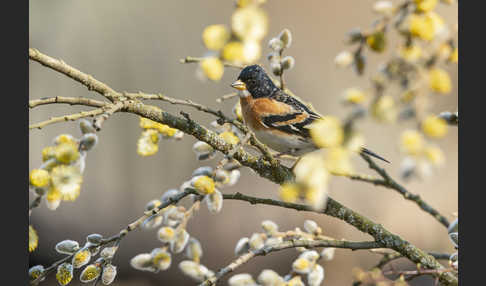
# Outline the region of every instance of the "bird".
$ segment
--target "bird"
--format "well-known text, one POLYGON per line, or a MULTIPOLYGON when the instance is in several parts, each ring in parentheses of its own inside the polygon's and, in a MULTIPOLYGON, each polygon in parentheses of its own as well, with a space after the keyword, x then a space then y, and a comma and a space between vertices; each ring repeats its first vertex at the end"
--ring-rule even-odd
MULTIPOLYGON (((241 110, 244 122, 255 135, 258 140, 272 149, 282 154, 299 157, 305 154, 319 149, 312 140, 309 128, 312 123, 323 118, 320 114, 316 112, 313 108, 296 97, 289 94, 274 84, 272 80, 260 65, 255 64, 244 67, 237 78, 231 85, 231 87, 237 89, 240 100, 241 110)), ((360 153, 371 156, 389 163, 389 161, 366 148, 362 146, 360 153)))

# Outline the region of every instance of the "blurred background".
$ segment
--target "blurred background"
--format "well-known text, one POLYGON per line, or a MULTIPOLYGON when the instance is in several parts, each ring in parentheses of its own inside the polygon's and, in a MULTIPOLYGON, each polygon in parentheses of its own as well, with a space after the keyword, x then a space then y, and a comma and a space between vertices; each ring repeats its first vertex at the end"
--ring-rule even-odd
MULTIPOLYGON (((196 79, 196 64, 180 64, 179 59, 188 56, 201 56, 207 51, 201 41, 201 33, 208 24, 229 24, 235 1, 154 1, 87 0, 80 1, 44 0, 29 2, 29 45, 50 56, 58 58, 106 83, 118 91, 162 93, 175 98, 191 99, 230 114, 236 98, 218 104, 215 99, 232 91, 229 85, 239 72, 235 69, 226 69, 221 82, 202 82, 196 79)), ((88 153, 81 194, 75 202, 63 202, 55 212, 47 209, 44 203, 32 212, 31 222, 40 236, 38 248, 29 256, 29 265, 49 265, 61 257, 54 250, 55 243, 65 239, 73 239, 84 243, 86 234, 99 233, 108 236, 114 234, 141 215, 145 204, 171 188, 178 188, 198 166, 215 164, 221 157, 209 161, 197 162, 191 148, 196 139, 186 135, 182 141, 162 140, 157 155, 142 158, 135 152, 140 131, 138 116, 118 113, 105 122, 96 148, 88 153)), ((375 71, 380 62, 377 55, 369 53, 368 64, 364 77, 358 77, 351 69, 336 69, 333 58, 347 47, 344 43, 346 32, 355 27, 368 28, 378 16, 372 13, 373 0, 351 1, 281 1, 269 1, 263 7, 269 15, 269 30, 264 43, 287 27, 293 33, 293 45, 284 53, 296 57, 296 68, 286 73, 287 86, 302 98, 311 102, 318 111, 343 118, 350 110, 340 104, 340 97, 344 89, 355 86, 367 88, 369 75, 375 71)), ((329 217, 260 205, 254 206, 238 201, 225 201, 222 212, 212 216, 204 206, 189 223, 188 231, 202 243, 204 252, 202 263, 214 271, 234 260, 234 247, 239 238, 261 231, 260 222, 265 219, 273 220, 284 230, 302 226, 305 219, 314 219, 323 229, 325 234, 339 239, 366 240, 370 238, 342 221, 329 217)), ((424 250, 450 253, 454 251, 445 229, 433 218, 392 190, 337 177, 331 181, 330 196, 375 221, 424 250)), ((177 266, 183 255, 176 255, 171 268, 157 274, 135 270, 129 266, 129 260, 137 254, 150 251, 159 245, 155 231, 136 230, 123 240, 114 260, 119 273, 113 285, 192 285, 190 278, 183 276, 177 266)), ((446 153, 446 164, 429 178, 404 183, 410 191, 416 193, 452 220, 458 201, 457 128, 450 128, 446 137, 437 143, 446 153)), ((55 96, 82 96, 101 99, 98 95, 65 76, 43 67, 39 63, 29 62, 29 81, 30 99, 55 96)), ((358 123, 358 127, 365 135, 370 148, 393 162, 385 168, 398 179, 401 156, 397 143, 399 134, 406 128, 413 128, 415 123, 411 121, 395 125, 380 124, 368 118, 358 123)), ((366 269, 376 264, 381 257, 366 251, 337 250, 334 260, 324 263, 325 273, 324 285, 351 285, 351 268, 360 267, 366 269)), ((53 137, 63 133, 81 136, 76 121, 47 126, 42 130, 29 130, 29 170, 41 165, 41 149, 52 144, 53 137)), ((261 270, 269 268, 283 275, 288 272, 297 254, 294 250, 286 250, 253 260, 236 271, 252 273, 256 279, 261 270)), ((223 191, 227 193, 240 192, 261 197, 278 198, 278 186, 243 168, 240 183, 223 191)), ((77 112, 83 108, 66 105, 49 105, 29 110, 29 122, 33 123, 55 116, 77 112)), ((451 94, 437 98, 430 112, 457 111, 457 65, 447 65, 454 86, 451 94)), ((151 102, 175 113, 182 109, 190 112, 193 118, 206 126, 215 118, 193 110, 160 102, 151 102)), ((438 11, 450 25, 457 23, 457 5, 447 6, 439 5, 438 11)), ((354 160, 357 171, 374 175, 358 157, 354 160)), ((431 285, 431 279, 416 279, 412 285, 431 285)), ((52 273, 46 285, 55 284, 52 273)), ((263 56, 260 62, 268 69, 268 63, 263 56)), ((77 277, 70 285, 80 284, 77 277)), ((389 41, 391 48, 398 42, 389 41)), ((263 55, 270 51, 265 47, 263 55)))

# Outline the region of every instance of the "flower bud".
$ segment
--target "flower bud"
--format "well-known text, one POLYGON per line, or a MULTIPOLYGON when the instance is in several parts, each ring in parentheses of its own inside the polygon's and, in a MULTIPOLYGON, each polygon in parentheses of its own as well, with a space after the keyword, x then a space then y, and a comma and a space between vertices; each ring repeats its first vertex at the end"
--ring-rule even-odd
POLYGON ((171 254, 164 249, 160 248, 155 248, 157 249, 152 250, 151 254, 152 258, 152 264, 157 268, 162 271, 166 270, 170 268, 171 262, 171 254))
POLYGON ((283 240, 282 237, 270 237, 266 239, 265 244, 267 246, 272 245, 276 245, 280 243, 282 243, 283 240))
POLYGON ((98 140, 98 136, 94 133, 86 133, 88 134, 84 134, 80 141, 79 149, 82 150, 88 151, 92 149, 97 144, 98 140))
POLYGON ((28 246, 29 252, 30 252, 34 251, 37 247, 39 238, 37 233, 34 228, 30 225, 29 226, 29 237, 28 246))
POLYGON ((300 274, 306 274, 310 272, 312 265, 307 259, 303 258, 299 258, 295 260, 292 265, 292 270, 300 274))
POLYGON ((270 67, 272 71, 273 74, 277 76, 280 76, 282 72, 282 67, 280 62, 276 61, 271 61, 270 63, 270 67))
POLYGON ((284 42, 277 38, 272 38, 268 43, 269 48, 276 52, 280 52, 284 47, 284 42))
POLYGON ((234 145, 239 143, 240 141, 238 137, 232 132, 230 131, 226 131, 221 133, 220 132, 219 137, 220 137, 228 144, 234 145))
POLYGON ((193 150, 198 157, 198 160, 203 160, 212 158, 212 157, 215 152, 212 146, 202 141, 197 141, 193 146, 193 150))
POLYGON ((237 243, 235 249, 235 255, 241 255, 248 252, 250 247, 249 243, 249 239, 246 237, 242 237, 237 243))
POLYGON ((342 51, 335 57, 334 61, 336 65, 337 66, 341 68, 348 67, 353 61, 353 56, 350 52, 346 51, 342 51))
POLYGON ((195 238, 190 238, 190 239, 186 248, 186 257, 191 260, 196 262, 200 262, 200 258, 202 257, 203 253, 202 247, 199 241, 195 238))
POLYGON ((333 259, 334 257, 335 252, 335 248, 332 248, 328 247, 323 249, 320 254, 321 258, 325 261, 329 261, 333 259))
POLYGON ((208 209, 211 213, 215 214, 220 212, 222 208, 223 202, 223 197, 221 192, 217 190, 214 191, 214 192, 208 195, 207 196, 206 201, 208 209))
POLYGON ((281 62, 281 68, 284 70, 288 70, 292 69, 295 65, 295 59, 291 56, 287 56, 283 58, 281 62))
POLYGON ((166 226, 159 229, 158 234, 158 238, 161 242, 166 243, 168 243, 172 241, 175 237, 175 230, 171 227, 166 226))
POLYGON ((102 242, 103 236, 99 234, 91 234, 87 236, 87 242, 91 243, 95 245, 97 245, 102 242))
POLYGON ((212 177, 213 175, 213 168, 209 166, 202 166, 193 171, 192 176, 192 177, 201 176, 205 176, 212 177))
MULTIPOLYGON (((29 272, 29 281, 31 282, 35 280, 39 277, 44 274, 45 270, 43 266, 41 265, 37 265, 30 268, 28 274, 29 272)), ((40 280, 41 281, 45 280, 45 277, 40 280)))
POLYGON ((304 223, 304 227, 305 231, 311 234, 315 234, 316 235, 321 233, 322 231, 320 227, 319 227, 315 221, 311 220, 305 220, 304 223))
POLYGON ((320 286, 324 278, 324 268, 320 265, 316 264, 308 275, 307 277, 308 283, 309 286, 320 286))
POLYGON ((254 233, 250 238, 249 243, 250 249, 255 250, 264 247, 264 242, 263 235, 259 233, 254 233))
POLYGON ((86 267, 85 267, 81 273, 80 277, 80 281, 84 283, 87 283, 93 281, 98 278, 101 273, 101 268, 99 265, 91 264, 86 267))
POLYGON ((168 190, 161 196, 160 200, 162 204, 164 204, 168 202, 170 198, 171 198, 179 193, 179 190, 175 189, 171 189, 169 190, 168 190))
POLYGON ((290 30, 287 29, 283 29, 279 35, 279 39, 281 40, 284 45, 285 48, 289 48, 292 42, 292 36, 290 30))
POLYGON ((150 271, 154 272, 155 270, 153 266, 152 265, 152 257, 150 254, 146 253, 142 253, 137 255, 130 260, 130 265, 134 268, 138 270, 145 271, 150 271))
POLYGON ((107 264, 109 265, 104 266, 101 278, 102 282, 104 285, 108 285, 112 283, 114 280, 117 274, 117 268, 111 264, 107 264))
POLYGON ((213 179, 207 176, 197 176, 192 178, 191 183, 197 191, 199 193, 202 195, 211 194, 215 191, 215 184, 213 179))
POLYGON ((277 273, 274 271, 270 269, 264 269, 260 274, 257 279, 258 283, 262 285, 263 286, 269 286, 284 285, 284 281, 282 277, 277 273))
POLYGON ((271 236, 277 233, 278 231, 278 225, 274 222, 270 220, 263 220, 261 224, 262 228, 263 228, 267 235, 271 236))
POLYGON ((232 186, 236 184, 239 179, 241 174, 240 171, 235 169, 230 172, 229 181, 227 184, 228 186, 232 186))
POLYGON ((377 1, 373 6, 373 11, 380 14, 385 15, 390 15, 393 11, 393 4, 389 1, 377 1))
POLYGON ((91 253, 89 249, 83 249, 79 251, 73 256, 72 263, 74 268, 79 268, 85 265, 90 261, 91 257, 91 253))
POLYGON ((54 141, 53 139, 55 145, 58 145, 68 143, 73 145, 77 145, 76 140, 72 135, 68 134, 61 134, 56 137, 55 136, 54 141))
POLYGON ((32 186, 40 188, 45 187, 49 184, 50 180, 50 177, 49 172, 43 169, 33 169, 30 173, 29 180, 30 178, 30 183, 32 186))
POLYGON ((55 249, 58 253, 64 254, 68 254, 69 255, 79 250, 79 243, 73 240, 65 240, 56 244, 55 249))
POLYGON ((303 258, 309 261, 310 262, 315 263, 319 257, 319 254, 314 250, 308 250, 300 254, 299 258, 303 258))
POLYGON ((184 229, 180 229, 175 235, 175 237, 173 241, 172 239, 170 246, 171 252, 175 253, 179 253, 183 251, 188 242, 190 237, 186 230, 184 229))
POLYGON ((56 276, 57 281, 62 285, 66 285, 72 280, 73 276, 73 267, 70 263, 64 262, 58 266, 56 276))
POLYGON ((302 280, 301 277, 302 276, 294 276, 291 280, 289 277, 288 283, 287 281, 286 286, 305 286, 305 285, 302 280))
POLYGON ((182 272, 186 275, 190 277, 194 280, 198 282, 202 282, 203 281, 208 277, 209 277, 210 272, 205 266, 190 260, 186 260, 179 263, 179 267, 182 272))
POLYGON ((95 133, 96 131, 92 124, 88 120, 84 119, 82 119, 79 121, 79 125, 82 133, 84 134, 95 133))
POLYGON ((119 247, 113 246, 111 247, 106 247, 101 251, 100 256, 101 258, 108 259, 112 259, 114 256, 118 248, 119 247))
POLYGON ((251 275, 246 273, 240 273, 242 274, 237 274, 228 279, 228 285, 231 286, 251 286, 256 285, 256 284, 251 275))

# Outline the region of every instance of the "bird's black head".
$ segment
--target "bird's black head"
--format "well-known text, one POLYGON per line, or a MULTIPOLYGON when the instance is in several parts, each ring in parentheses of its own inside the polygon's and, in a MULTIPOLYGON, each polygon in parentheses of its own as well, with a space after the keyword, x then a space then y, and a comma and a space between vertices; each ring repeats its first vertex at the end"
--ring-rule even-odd
POLYGON ((255 98, 263 97, 267 97, 273 94, 273 93, 279 89, 274 85, 272 81, 261 66, 257 65, 252 65, 244 68, 241 72, 237 79, 239 79, 231 85, 238 89, 247 89, 251 96, 255 98))

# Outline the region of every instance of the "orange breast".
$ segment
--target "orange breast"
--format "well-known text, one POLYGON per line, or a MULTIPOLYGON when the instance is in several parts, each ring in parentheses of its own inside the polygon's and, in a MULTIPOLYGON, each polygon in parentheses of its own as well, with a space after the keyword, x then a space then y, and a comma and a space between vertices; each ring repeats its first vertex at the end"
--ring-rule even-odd
POLYGON ((240 102, 243 118, 245 122, 245 124, 249 126, 251 129, 256 130, 260 130, 265 129, 265 127, 261 122, 254 109, 254 101, 252 97, 250 96, 246 96, 248 97, 240 98, 240 102))
POLYGON ((262 98, 254 99, 250 96, 246 97, 240 98, 240 102, 242 110, 243 117, 247 125, 252 129, 256 130, 269 129, 261 123, 261 117, 274 114, 285 114, 291 111, 291 107, 283 103, 267 98, 262 98))

